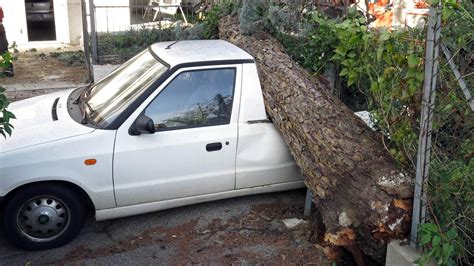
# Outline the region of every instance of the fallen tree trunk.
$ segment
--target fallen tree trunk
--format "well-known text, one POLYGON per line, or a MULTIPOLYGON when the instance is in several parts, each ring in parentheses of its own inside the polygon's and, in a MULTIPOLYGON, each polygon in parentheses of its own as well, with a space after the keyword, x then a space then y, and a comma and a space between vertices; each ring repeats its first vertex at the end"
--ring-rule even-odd
POLYGON ((333 97, 325 86, 298 65, 287 55, 280 43, 266 33, 260 33, 256 36, 246 36, 239 33, 238 18, 228 16, 221 19, 219 25, 219 38, 227 40, 245 50, 256 59, 267 112, 283 137, 297 163, 302 170, 307 185, 314 195, 313 199, 320 216, 321 225, 318 239, 325 244, 325 253, 332 257, 337 248, 343 246, 357 255, 358 250, 380 262, 384 260, 386 243, 392 239, 404 238, 407 234, 410 226, 412 187, 412 179, 397 170, 397 166, 382 144, 381 136, 373 131, 339 100, 333 97))

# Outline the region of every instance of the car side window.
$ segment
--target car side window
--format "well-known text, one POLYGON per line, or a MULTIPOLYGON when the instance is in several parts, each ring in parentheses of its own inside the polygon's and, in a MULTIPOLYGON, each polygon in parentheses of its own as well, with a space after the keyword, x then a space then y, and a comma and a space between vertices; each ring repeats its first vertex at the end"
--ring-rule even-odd
POLYGON ((235 68, 229 68, 227 69, 220 69, 200 70, 184 72, 175 77, 151 103, 145 110, 145 115, 153 119, 157 130, 163 130, 220 125, 230 123, 234 91, 235 78, 236 72, 235 68))

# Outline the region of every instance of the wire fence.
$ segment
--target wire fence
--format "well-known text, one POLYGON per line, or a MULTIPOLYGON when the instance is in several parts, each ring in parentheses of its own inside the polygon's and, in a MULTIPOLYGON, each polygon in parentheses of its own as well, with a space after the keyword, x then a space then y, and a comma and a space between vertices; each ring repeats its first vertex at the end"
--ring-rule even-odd
POLYGON ((418 155, 417 174, 411 237, 412 242, 439 253, 435 258, 444 260, 444 264, 472 264, 474 260, 474 195, 474 101, 472 97, 474 82, 474 35, 472 31, 474 20, 471 15, 474 9, 472 4, 451 13, 452 7, 440 4, 430 8, 430 14, 427 38, 425 65, 425 88, 423 100, 423 113, 420 120, 420 137, 418 155))
MULTIPOLYGON (((203 21, 207 13, 215 3, 223 2, 232 2, 228 0, 192 0, 188 1, 174 0, 122 0, 116 1, 96 0, 90 2, 89 15, 83 13, 83 17, 89 21, 91 46, 94 64, 121 63, 153 43, 164 41, 171 41, 183 38, 181 33, 183 29, 193 27, 203 21)), ((306 21, 303 16, 315 10, 320 10, 329 16, 337 18, 342 17, 346 14, 348 5, 357 5, 356 1, 362 0, 341 0, 337 1, 321 0, 302 1, 298 0, 274 0, 273 3, 277 5, 286 5, 290 8, 286 11, 291 18, 293 31, 297 34, 304 30, 306 21)), ((194 36, 185 36, 189 39, 199 39, 203 37, 198 28, 194 36)), ((242 2, 236 0, 234 2, 242 2)))
POLYGON ((103 64, 112 63, 116 64, 121 63, 153 43, 175 39, 175 35, 173 31, 178 27, 185 26, 190 26, 198 20, 198 16, 203 14, 204 9, 198 4, 193 4, 192 2, 175 4, 173 0, 168 4, 151 1, 136 0, 127 5, 121 1, 114 2, 110 1, 105 5, 94 4, 90 10, 90 14, 94 15, 94 23, 92 26, 91 33, 95 38, 91 45, 91 49, 96 52, 95 63, 103 64))

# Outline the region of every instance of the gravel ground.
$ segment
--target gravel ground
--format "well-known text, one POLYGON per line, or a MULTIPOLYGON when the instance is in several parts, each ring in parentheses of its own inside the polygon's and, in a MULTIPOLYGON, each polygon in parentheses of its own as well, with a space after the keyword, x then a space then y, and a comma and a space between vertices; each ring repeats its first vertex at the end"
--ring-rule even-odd
POLYGON ((27 252, 16 248, 7 243, 0 230, 0 265, 59 264, 89 265, 106 264, 134 265, 139 264, 219 264, 247 264, 268 263, 280 265, 285 264, 315 264, 320 265, 324 263, 322 252, 313 244, 309 242, 310 234, 308 222, 304 222, 292 229, 287 228, 281 220, 289 218, 302 218, 305 193, 304 190, 264 194, 210 202, 132 217, 96 223, 90 216, 78 237, 67 245, 56 249, 39 252, 27 252))

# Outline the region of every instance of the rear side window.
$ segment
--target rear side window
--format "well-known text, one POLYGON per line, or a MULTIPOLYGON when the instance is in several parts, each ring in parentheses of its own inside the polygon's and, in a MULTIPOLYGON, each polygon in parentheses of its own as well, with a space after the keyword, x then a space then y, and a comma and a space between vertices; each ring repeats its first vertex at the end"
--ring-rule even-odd
POLYGON ((229 69, 215 69, 183 72, 173 79, 173 80, 153 101, 146 109, 145 114, 154 120, 156 130, 165 130, 218 125, 226 124, 230 123, 232 109, 236 71, 233 67, 229 69))

